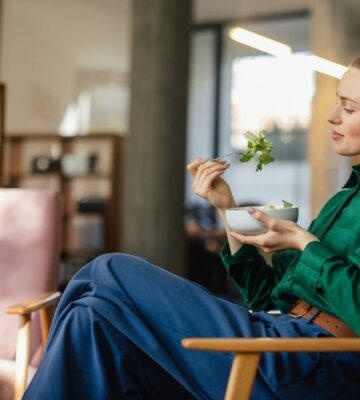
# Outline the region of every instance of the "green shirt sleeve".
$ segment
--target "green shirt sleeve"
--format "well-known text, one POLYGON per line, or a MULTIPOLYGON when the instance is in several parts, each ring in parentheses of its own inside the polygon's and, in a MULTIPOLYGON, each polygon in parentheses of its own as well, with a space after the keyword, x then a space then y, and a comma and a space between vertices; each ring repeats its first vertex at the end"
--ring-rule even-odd
POLYGON ((271 296, 271 292, 283 276, 294 255, 294 251, 285 251, 277 253, 272 256, 272 266, 268 265, 264 259, 255 247, 246 245, 242 246, 235 254, 231 255, 228 243, 226 243, 222 249, 220 254, 224 265, 229 277, 232 279, 235 285, 250 308, 255 311, 262 310, 268 310, 276 308, 271 296))

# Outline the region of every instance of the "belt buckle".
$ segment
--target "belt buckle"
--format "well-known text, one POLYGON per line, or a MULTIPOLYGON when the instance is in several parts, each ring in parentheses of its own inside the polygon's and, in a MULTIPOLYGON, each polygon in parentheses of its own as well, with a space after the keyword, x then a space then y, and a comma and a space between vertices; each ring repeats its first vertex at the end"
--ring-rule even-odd
POLYGON ((298 304, 302 302, 302 300, 299 300, 289 309, 288 314, 289 316, 293 318, 300 318, 306 314, 312 307, 309 303, 302 313, 298 314, 293 313, 292 311, 298 304))

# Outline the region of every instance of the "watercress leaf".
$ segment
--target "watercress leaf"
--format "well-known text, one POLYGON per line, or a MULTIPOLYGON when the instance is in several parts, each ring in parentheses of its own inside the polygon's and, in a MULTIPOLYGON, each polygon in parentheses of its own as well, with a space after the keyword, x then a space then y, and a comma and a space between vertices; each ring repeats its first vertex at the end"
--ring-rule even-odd
POLYGON ((267 132, 265 131, 267 130, 264 129, 260 130, 259 135, 259 137, 266 137, 267 132))
POLYGON ((282 199, 283 207, 284 208, 289 208, 293 207, 293 204, 287 201, 283 200, 282 199))
POLYGON ((274 160, 270 153, 273 146, 274 145, 266 140, 266 130, 261 130, 258 135, 248 131, 244 133, 244 137, 248 140, 247 146, 249 151, 241 157, 240 162, 247 162, 251 160, 254 156, 257 160, 256 171, 261 171, 263 164, 268 164, 274 160))
POLYGON ((253 133, 249 131, 248 131, 244 133, 244 137, 249 141, 251 141, 256 142, 258 139, 258 137, 253 133))
POLYGON ((250 154, 247 153, 243 155, 240 159, 241 162, 247 162, 249 161, 254 157, 250 154))

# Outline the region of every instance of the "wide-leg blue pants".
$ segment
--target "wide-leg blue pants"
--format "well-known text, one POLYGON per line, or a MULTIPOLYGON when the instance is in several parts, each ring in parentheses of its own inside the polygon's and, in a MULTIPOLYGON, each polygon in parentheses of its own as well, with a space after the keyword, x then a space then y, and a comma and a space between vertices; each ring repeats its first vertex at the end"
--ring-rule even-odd
MULTIPOLYGON (((209 399, 218 400, 223 399, 233 356, 229 353, 195 351, 182 348, 181 339, 188 337, 303 337, 330 336, 326 331, 306 320, 283 316, 275 318, 264 313, 249 313, 246 308, 216 297, 200 286, 170 273, 138 257, 114 253, 98 257, 82 269, 70 282, 61 299, 54 318, 44 359, 23 399, 30 400, 61 400, 147 399, 166 400, 209 399)), ((295 400, 360 399, 360 357, 354 353, 264 353, 261 359, 252 398, 258 400, 277 399, 295 400)))

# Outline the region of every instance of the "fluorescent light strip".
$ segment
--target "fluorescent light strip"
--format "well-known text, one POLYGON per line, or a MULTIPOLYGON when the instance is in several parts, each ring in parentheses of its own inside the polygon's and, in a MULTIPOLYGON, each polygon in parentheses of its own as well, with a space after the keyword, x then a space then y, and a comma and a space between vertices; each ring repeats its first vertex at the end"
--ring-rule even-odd
MULTIPOLYGON (((245 29, 237 27, 230 29, 229 34, 230 38, 237 42, 278 57, 289 55, 292 53, 291 47, 283 43, 279 42, 245 29)), ((309 67, 314 70, 339 79, 343 75, 347 68, 346 66, 333 62, 324 58, 313 55, 309 57, 309 67)))
POLYGON ((324 58, 319 57, 314 55, 310 55, 312 56, 309 56, 309 66, 314 70, 336 78, 340 79, 347 69, 347 67, 343 65, 333 62, 324 58))
POLYGON ((229 36, 234 40, 238 42, 257 49, 275 56, 281 56, 288 55, 292 53, 291 47, 287 45, 271 39, 242 28, 236 27, 229 30, 229 36))

